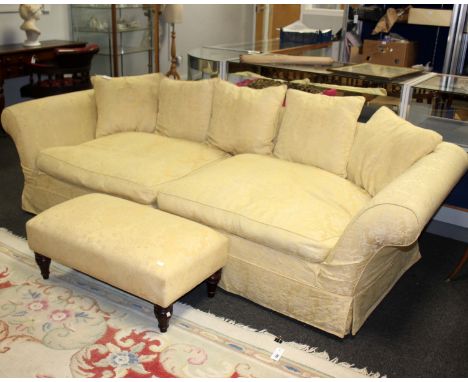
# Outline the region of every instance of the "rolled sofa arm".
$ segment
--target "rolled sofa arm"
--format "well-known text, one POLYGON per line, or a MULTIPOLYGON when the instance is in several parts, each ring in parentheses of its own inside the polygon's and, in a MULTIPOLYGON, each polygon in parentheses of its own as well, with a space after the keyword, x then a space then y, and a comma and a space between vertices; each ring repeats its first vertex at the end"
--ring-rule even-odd
POLYGON ((93 139, 95 134, 97 115, 94 90, 81 91, 34 100, 13 105, 5 108, 1 116, 1 121, 5 130, 13 139, 19 154, 22 167, 31 171, 36 168, 35 162, 38 154, 41 150, 49 147, 67 145, 74 145, 93 139))
POLYGON ((456 145, 449 143, 443 142, 437 146, 435 151, 417 162, 378 193, 360 213, 351 221, 338 242, 326 260, 328 264, 349 266, 353 271, 348 274, 348 281, 357 280, 367 261, 383 247, 402 247, 409 246, 417 240, 422 230, 447 196, 468 168, 468 155, 463 149, 456 145))

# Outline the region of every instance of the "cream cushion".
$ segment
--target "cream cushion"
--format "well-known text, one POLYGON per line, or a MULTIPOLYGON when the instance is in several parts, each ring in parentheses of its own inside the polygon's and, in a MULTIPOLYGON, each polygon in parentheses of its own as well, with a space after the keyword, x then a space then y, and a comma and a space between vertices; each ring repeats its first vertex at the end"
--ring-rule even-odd
POLYGON ((212 165, 180 180, 164 185, 158 195, 158 205, 161 210, 176 214, 269 247, 299 256, 311 262, 320 262, 324 260, 339 238, 350 220, 370 198, 367 193, 347 180, 317 168, 280 160, 272 157, 252 154, 242 154, 212 165))
POLYGON ((240 87, 225 81, 218 81, 215 85, 212 115, 208 132, 208 142, 224 151, 234 154, 246 153, 271 154, 273 147, 273 141, 277 132, 277 123, 286 90, 286 86, 271 87, 263 89, 253 89, 245 87, 240 87))
POLYGON ((390 182, 406 170, 419 159, 432 152, 438 144, 442 142, 442 137, 434 131, 417 127, 399 117, 387 107, 381 107, 370 119, 367 123, 359 127, 352 149, 348 166, 348 179, 368 191, 371 195, 375 195, 390 182))
POLYGON ((36 252, 152 302, 163 307, 167 307, 184 294, 224 266, 227 259, 227 238, 207 227, 151 208, 118 198, 101 194, 91 194, 76 198, 53 207, 27 222, 28 245, 36 252))
POLYGON ((292 89, 288 89, 286 97, 286 106, 274 152, 274 155, 282 159, 315 166, 346 178, 346 168, 354 137, 358 118, 365 101, 364 97, 333 97, 317 94, 312 94, 292 89))
POLYGON ((204 144, 160 136, 155 134, 136 132, 128 132, 106 136, 77 146, 62 146, 45 149, 38 154, 37 165, 40 170, 60 180, 84 187, 88 189, 119 196, 145 204, 150 204, 154 202, 161 184, 181 177, 203 166, 225 157, 226 153, 204 144))
POLYGON ((213 94, 215 79, 195 81, 184 81, 162 78, 160 85, 159 104, 157 122, 157 130, 160 134, 172 137, 187 139, 193 141, 201 142, 205 141, 211 115, 213 94))
POLYGON ((98 118, 96 132, 96 137, 98 137, 119 132, 130 131, 153 132, 156 127, 160 74, 155 73, 143 75, 113 78, 105 76, 93 76, 91 80, 94 87, 96 100, 98 118))

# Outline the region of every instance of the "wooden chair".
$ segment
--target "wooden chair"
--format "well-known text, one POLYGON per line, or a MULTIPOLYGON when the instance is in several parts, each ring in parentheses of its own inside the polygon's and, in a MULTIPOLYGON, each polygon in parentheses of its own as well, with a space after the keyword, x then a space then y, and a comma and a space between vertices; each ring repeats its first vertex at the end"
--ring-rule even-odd
POLYGON ((21 97, 38 98, 93 88, 89 77, 92 58, 99 51, 99 47, 93 43, 82 48, 75 48, 67 49, 59 48, 55 50, 55 59, 51 62, 32 62, 28 65, 30 72, 30 79, 29 83, 20 89, 21 97))

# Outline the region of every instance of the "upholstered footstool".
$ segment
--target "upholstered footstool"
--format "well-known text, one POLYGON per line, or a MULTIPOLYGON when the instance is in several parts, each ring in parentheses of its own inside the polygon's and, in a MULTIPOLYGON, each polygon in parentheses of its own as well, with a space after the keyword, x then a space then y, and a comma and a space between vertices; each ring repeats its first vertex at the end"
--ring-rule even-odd
POLYGON ((149 301, 153 304, 161 333, 166 331, 174 302, 203 281, 207 280, 209 297, 214 296, 216 287, 221 275, 221 269, 227 261, 228 239, 210 228, 194 222, 142 205, 118 198, 101 194, 88 194, 55 206, 41 213, 27 222, 26 227, 29 247, 36 253, 36 261, 40 268, 43 278, 48 279, 51 259, 149 301))

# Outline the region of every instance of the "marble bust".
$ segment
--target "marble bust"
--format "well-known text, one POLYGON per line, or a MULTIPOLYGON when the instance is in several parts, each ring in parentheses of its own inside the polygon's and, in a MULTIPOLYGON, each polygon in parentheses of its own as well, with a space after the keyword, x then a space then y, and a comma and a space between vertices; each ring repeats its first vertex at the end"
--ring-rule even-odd
POLYGON ((38 40, 40 34, 41 34, 40 30, 36 27, 36 21, 39 20, 42 10, 43 6, 40 4, 20 4, 19 8, 19 12, 20 16, 24 21, 20 28, 25 31, 26 35, 26 39, 23 44, 25 46, 38 46, 42 44, 38 40))

